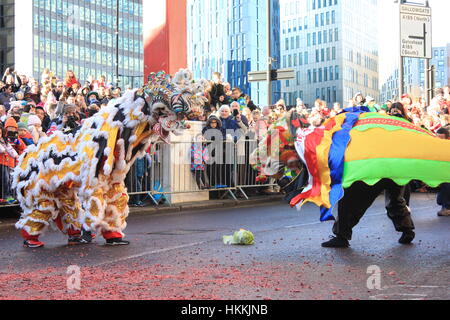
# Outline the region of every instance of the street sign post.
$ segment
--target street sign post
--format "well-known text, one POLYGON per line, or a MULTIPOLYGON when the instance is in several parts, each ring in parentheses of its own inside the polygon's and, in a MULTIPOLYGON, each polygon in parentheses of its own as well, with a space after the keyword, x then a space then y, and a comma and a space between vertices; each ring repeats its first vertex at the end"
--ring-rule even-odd
POLYGON ((401 57, 407 57, 427 59, 432 59, 432 31, 431 8, 422 6, 404 4, 400 4, 401 38, 401 57))
MULTIPOLYGON (((272 81, 283 80, 288 80, 295 79, 295 70, 293 69, 282 69, 278 70, 271 70, 270 75, 270 82, 272 81)), ((249 72, 248 75, 248 81, 251 82, 259 82, 268 81, 268 71, 259 71, 255 72, 249 72)))
MULTIPOLYGON (((418 58, 427 60, 425 64, 428 68, 430 59, 432 59, 432 11, 427 0, 424 4, 425 5, 411 4, 406 3, 406 0, 400 0, 399 4, 400 10, 400 52, 399 75, 399 97, 403 96, 404 86, 404 57, 418 58)), ((429 104, 429 91, 430 83, 426 81, 425 82, 426 99, 429 104)), ((426 75, 426 80, 429 79, 426 75)))

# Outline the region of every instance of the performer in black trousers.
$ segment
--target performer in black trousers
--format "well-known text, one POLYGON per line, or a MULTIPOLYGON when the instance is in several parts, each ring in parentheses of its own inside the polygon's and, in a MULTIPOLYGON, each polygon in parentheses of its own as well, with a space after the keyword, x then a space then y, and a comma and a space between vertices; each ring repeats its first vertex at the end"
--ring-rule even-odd
POLYGON ((349 247, 349 242, 352 238, 352 228, 357 225, 367 210, 384 190, 386 197, 386 206, 388 217, 393 221, 396 231, 403 233, 399 241, 402 244, 410 244, 414 239, 415 235, 414 231, 415 227, 411 217, 411 213, 404 196, 409 197, 407 188, 399 186, 389 179, 385 179, 373 186, 369 186, 362 182, 356 182, 350 188, 346 189, 344 197, 338 204, 338 216, 333 228, 333 232, 336 236, 329 241, 322 244, 323 247, 340 248, 345 247, 349 247))

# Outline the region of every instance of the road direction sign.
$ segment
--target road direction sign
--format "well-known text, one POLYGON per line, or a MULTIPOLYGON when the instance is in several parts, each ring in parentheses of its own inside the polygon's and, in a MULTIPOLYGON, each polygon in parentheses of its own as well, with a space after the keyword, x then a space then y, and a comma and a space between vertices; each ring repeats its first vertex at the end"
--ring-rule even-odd
POLYGON ((423 6, 401 4, 400 8, 401 32, 401 56, 404 57, 422 58, 431 59, 432 57, 432 25, 431 8, 423 6))
POLYGON ((277 73, 276 80, 286 80, 295 79, 295 70, 293 69, 280 69, 282 70, 277 70, 277 73))
POLYGON ((256 72, 249 72, 248 75, 248 81, 251 82, 258 82, 267 81, 267 76, 268 72, 266 71, 260 71, 256 72))
MULTIPOLYGON (((293 69, 281 69, 279 70, 272 70, 271 73, 271 81, 282 80, 286 80, 295 79, 295 70, 293 69)), ((268 73, 267 71, 259 71, 255 72, 249 72, 248 75, 248 81, 251 82, 258 82, 267 81, 267 77, 268 73)))

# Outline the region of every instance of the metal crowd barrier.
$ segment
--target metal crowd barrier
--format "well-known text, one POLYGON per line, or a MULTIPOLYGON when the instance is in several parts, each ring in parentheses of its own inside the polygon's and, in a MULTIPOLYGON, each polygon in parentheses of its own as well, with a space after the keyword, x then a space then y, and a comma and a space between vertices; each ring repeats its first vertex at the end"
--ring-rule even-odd
MULTIPOLYGON (((15 190, 11 188, 12 182, 12 169, 9 167, 4 165, 0 165, 0 206, 3 207, 17 206, 18 202, 16 201, 15 190)), ((0 157, 3 157, 5 155, 0 154, 0 157)), ((3 161, 0 163, 4 163, 3 161)))
POLYGON ((249 188, 266 188, 275 186, 275 184, 261 184, 256 181, 258 172, 250 166, 250 155, 257 147, 259 143, 255 140, 241 140, 236 143, 220 141, 182 142, 176 142, 169 145, 164 143, 157 143, 152 146, 149 156, 137 161, 130 172, 127 179, 127 188, 131 198, 144 195, 149 197, 157 205, 163 200, 170 203, 169 195, 185 194, 216 191, 222 193, 222 198, 228 195, 237 201, 237 192, 240 192, 248 200, 248 196, 244 189, 249 188))
MULTIPOLYGON (((256 181, 258 172, 250 166, 250 156, 259 144, 257 140, 240 140, 238 142, 226 141, 175 142, 171 144, 157 143, 152 146, 149 154, 143 158, 136 161, 126 178, 126 185, 130 196, 131 204, 149 199, 156 205, 171 202, 170 196, 181 194, 191 194, 205 192, 218 192, 222 199, 228 195, 237 200, 238 192, 248 199, 246 189, 256 189, 275 187, 274 183, 261 184, 256 181)), ((4 201, 0 202, 0 206, 8 206, 17 205, 17 202, 12 201, 15 197, 14 190, 11 190, 11 169, 0 165, 0 196, 4 201), (9 198, 11 202, 5 202, 9 198)))

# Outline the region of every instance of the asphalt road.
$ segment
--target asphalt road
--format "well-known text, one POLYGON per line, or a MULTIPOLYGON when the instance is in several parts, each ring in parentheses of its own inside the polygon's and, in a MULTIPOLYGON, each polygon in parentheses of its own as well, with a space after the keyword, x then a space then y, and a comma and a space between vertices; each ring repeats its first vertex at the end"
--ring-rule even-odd
POLYGON ((403 246, 397 243, 400 234, 395 231, 383 208, 383 198, 379 199, 355 229, 354 238, 349 249, 324 249, 319 245, 331 235, 332 223, 320 223, 318 209, 308 204, 300 213, 284 204, 278 204, 194 212, 152 215, 138 215, 130 217, 126 235, 132 243, 129 247, 104 247, 102 239, 97 239, 93 245, 66 247, 66 237, 52 230, 41 239, 47 243, 45 248, 32 250, 23 248, 19 234, 11 228, 0 227, 0 299, 257 299, 450 299, 450 218, 438 218, 434 195, 415 194, 411 200, 417 236, 413 245, 403 246), (244 227, 254 232, 256 243, 252 246, 227 246, 222 243, 222 236, 244 227), (67 280, 79 266, 80 272, 80 290, 68 290, 67 280), (378 275, 368 274, 368 267, 382 272, 378 275), (379 287, 368 287, 368 278, 370 283, 379 283, 379 287))

